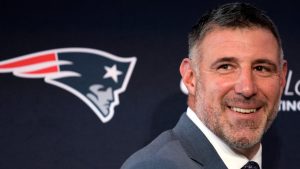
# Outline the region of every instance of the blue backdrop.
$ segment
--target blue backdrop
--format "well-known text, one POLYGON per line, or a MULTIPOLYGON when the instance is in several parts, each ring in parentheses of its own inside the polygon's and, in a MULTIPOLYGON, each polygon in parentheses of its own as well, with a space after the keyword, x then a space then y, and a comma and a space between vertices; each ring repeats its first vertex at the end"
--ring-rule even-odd
MULTIPOLYGON (((118 169, 128 156, 148 143, 161 132, 174 126, 180 116, 186 109, 186 96, 180 88, 180 77, 178 69, 180 62, 187 54, 187 34, 192 26, 205 11, 227 1, 198 1, 194 0, 176 1, 140 0, 112 0, 108 1, 100 0, 70 1, 47 0, 43 1, 33 0, 26 1, 6 0, 0 0, 0 102, 0 169, 65 169, 69 168, 76 169, 118 169), (93 102, 83 101, 87 97, 83 94, 81 98, 77 95, 64 88, 45 83, 46 75, 35 78, 27 76, 16 76, 19 68, 4 72, 3 61, 42 51, 72 47, 71 49, 89 48, 110 53, 119 57, 112 62, 113 58, 108 56, 110 65, 100 65, 103 74, 87 76, 91 79, 111 80, 110 84, 124 85, 118 94, 114 93, 115 106, 109 109, 110 117, 105 121, 92 108, 93 102), (127 70, 128 66, 120 66, 120 58, 132 58, 136 61, 131 72, 127 70), (105 67, 111 69, 110 75, 105 67)), ((282 100, 281 111, 276 121, 264 139, 264 149, 278 164, 282 168, 296 169, 300 160, 300 70, 299 66, 300 38, 299 34, 300 26, 299 4, 295 1, 265 1, 255 0, 250 2, 265 10, 278 26, 282 38, 285 56, 289 62, 289 71, 288 82, 282 100)), ((55 61, 50 64, 56 64, 56 68, 68 63, 55 61)), ((97 69, 89 65, 85 65, 86 70, 97 69)), ((27 69, 22 71, 28 74, 32 74, 27 69)), ((82 57, 79 61, 85 61, 87 57, 82 57)), ((100 58, 106 57, 100 52, 100 58)), ((51 54, 58 52, 51 50, 51 54)), ((17 64, 17 68, 23 67, 17 64)), ((87 81, 79 81, 83 84, 87 81)))

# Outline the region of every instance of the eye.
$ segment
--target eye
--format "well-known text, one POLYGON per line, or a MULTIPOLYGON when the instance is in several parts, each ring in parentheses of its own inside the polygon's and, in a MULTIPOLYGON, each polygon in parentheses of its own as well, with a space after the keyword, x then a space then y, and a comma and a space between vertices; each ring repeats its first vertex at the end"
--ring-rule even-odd
POLYGON ((222 64, 217 67, 217 71, 220 73, 228 73, 233 71, 234 67, 233 65, 229 64, 222 64))
POLYGON ((273 66, 263 65, 259 65, 254 67, 254 71, 258 73, 258 75, 267 77, 272 75, 275 74, 276 74, 276 72, 275 68, 271 67, 273 66))
POLYGON ((270 72, 271 70, 271 69, 265 66, 263 66, 259 65, 261 66, 257 66, 254 68, 256 71, 263 72, 270 72))
POLYGON ((219 65, 218 69, 227 69, 225 70, 230 69, 230 65, 228 64, 224 64, 220 66, 219 65))

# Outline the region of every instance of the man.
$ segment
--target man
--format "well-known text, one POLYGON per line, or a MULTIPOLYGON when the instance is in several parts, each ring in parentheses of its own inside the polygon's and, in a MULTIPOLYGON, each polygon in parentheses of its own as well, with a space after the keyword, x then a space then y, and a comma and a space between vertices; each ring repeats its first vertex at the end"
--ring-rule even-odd
POLYGON ((229 3, 211 11, 202 17, 189 34, 189 58, 185 58, 180 65, 180 71, 184 83, 188 90, 188 112, 182 116, 175 128, 165 132, 144 148, 133 155, 123 165, 121 169, 220 169, 262 168, 263 161, 261 139, 277 115, 281 95, 286 82, 287 62, 283 59, 283 55, 280 37, 274 24, 262 11, 248 4, 240 3, 229 3))

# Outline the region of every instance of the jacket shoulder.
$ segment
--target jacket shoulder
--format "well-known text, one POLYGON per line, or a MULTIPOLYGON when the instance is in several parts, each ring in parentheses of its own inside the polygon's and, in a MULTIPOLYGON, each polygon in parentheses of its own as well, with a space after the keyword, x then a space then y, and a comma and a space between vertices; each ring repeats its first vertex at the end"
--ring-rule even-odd
POLYGON ((196 165, 189 157, 184 150, 180 142, 173 133, 171 129, 161 134, 149 144, 129 157, 122 166, 121 169, 173 169, 192 168, 196 167, 189 167, 186 165, 196 165))

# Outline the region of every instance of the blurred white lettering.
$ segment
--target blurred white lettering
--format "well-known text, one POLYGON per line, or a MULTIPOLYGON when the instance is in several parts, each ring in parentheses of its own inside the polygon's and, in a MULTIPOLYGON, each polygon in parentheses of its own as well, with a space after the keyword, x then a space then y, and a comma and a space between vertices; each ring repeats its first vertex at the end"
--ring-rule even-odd
POLYGON ((300 96, 300 88, 299 90, 300 84, 300 80, 299 80, 295 83, 294 90, 295 91, 289 91, 291 87, 291 84, 293 72, 292 70, 289 70, 287 78, 287 82, 285 87, 284 94, 286 96, 294 96, 295 94, 299 96, 300 96))
POLYGON ((283 111, 300 111, 300 101, 295 100, 289 101, 291 100, 282 100, 280 104, 280 109, 278 110, 283 111))
POLYGON ((187 95, 188 95, 188 91, 185 85, 181 79, 180 84, 180 88, 183 93, 187 95))

